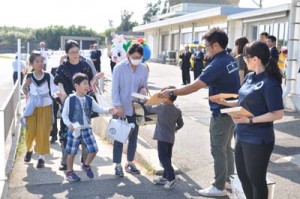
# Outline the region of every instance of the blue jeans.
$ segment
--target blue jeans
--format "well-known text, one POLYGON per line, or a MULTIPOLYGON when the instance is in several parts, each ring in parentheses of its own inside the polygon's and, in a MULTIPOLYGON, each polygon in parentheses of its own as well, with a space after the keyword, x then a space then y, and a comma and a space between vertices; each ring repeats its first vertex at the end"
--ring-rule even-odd
MULTIPOLYGON (((134 159, 137 146, 137 140, 139 127, 136 123, 136 116, 134 115, 132 116, 126 116, 128 124, 129 123, 134 123, 135 125, 135 127, 128 140, 127 155, 127 161, 133 161, 134 159)), ((116 141, 114 141, 113 148, 113 162, 119 164, 121 163, 122 159, 123 143, 116 141)))

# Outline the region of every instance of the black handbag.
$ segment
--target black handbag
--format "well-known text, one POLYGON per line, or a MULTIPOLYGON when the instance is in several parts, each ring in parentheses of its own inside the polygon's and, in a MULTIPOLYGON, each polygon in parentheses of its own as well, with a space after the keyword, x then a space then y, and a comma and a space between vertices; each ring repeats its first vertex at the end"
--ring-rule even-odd
POLYGON ((148 125, 152 124, 156 124, 157 120, 157 114, 148 112, 146 108, 145 107, 144 102, 138 101, 134 101, 133 104, 135 112, 136 118, 136 124, 140 126, 148 125))

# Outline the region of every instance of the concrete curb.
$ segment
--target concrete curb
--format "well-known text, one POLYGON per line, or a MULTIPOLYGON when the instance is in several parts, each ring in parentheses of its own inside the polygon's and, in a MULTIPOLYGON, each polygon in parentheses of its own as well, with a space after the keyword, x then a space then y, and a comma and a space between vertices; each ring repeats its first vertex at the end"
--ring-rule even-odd
MULTIPOLYGON (((139 135, 137 146, 137 148, 135 160, 137 161, 147 169, 150 173, 158 175, 162 175, 163 173, 163 169, 160 165, 160 163, 158 159, 158 153, 156 148, 152 146, 145 140, 140 136, 139 135)), ((112 144, 114 142, 108 138, 107 139, 106 132, 109 121, 111 117, 109 116, 99 116, 101 117, 94 118, 92 121, 92 126, 94 133, 101 137, 102 139, 107 140, 112 144)), ((180 173, 181 172, 174 164, 173 166, 176 174, 180 173)), ((127 145, 125 144, 123 148, 123 153, 125 153, 126 155, 127 149, 127 145)), ((140 127, 140 131, 143 130, 140 127)))
POLYGON ((17 123, 16 132, 12 132, 11 136, 8 137, 6 141, 6 146, 5 150, 7 157, 6 167, 6 171, 7 179, 1 179, 0 182, 0 193, 1 199, 6 199, 8 194, 9 182, 9 177, 14 165, 17 152, 18 148, 18 145, 21 133, 21 125, 19 121, 19 119, 16 120, 18 120, 17 123))

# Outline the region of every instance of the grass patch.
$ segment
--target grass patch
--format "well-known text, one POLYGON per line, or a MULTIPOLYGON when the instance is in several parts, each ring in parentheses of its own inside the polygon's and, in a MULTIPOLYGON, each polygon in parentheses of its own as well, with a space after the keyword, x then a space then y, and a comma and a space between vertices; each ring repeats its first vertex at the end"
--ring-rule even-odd
POLYGON ((25 135, 26 131, 25 129, 21 129, 21 132, 19 142, 17 146, 17 155, 23 154, 26 150, 25 141, 25 135))
POLYGON ((15 58, 15 54, 0 54, 0 58, 10 59, 14 59, 15 58))

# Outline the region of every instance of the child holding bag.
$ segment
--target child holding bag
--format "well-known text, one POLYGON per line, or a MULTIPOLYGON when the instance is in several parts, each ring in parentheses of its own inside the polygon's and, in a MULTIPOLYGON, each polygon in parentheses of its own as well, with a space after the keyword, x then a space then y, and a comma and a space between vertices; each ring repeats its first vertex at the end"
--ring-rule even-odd
POLYGON ((90 165, 96 155, 98 148, 97 144, 90 125, 91 119, 91 112, 116 114, 117 112, 116 108, 107 109, 100 107, 92 97, 86 95, 89 90, 89 80, 86 74, 80 73, 76 73, 73 77, 73 84, 77 93, 71 95, 65 100, 62 116, 63 121, 68 128, 67 137, 67 141, 66 146, 65 153, 68 154, 67 159, 67 168, 66 177, 68 181, 72 182, 81 181, 80 177, 73 171, 73 165, 75 156, 77 153, 81 139, 86 146, 88 154, 85 162, 81 166, 82 169, 90 179, 94 177, 94 175, 90 165))

